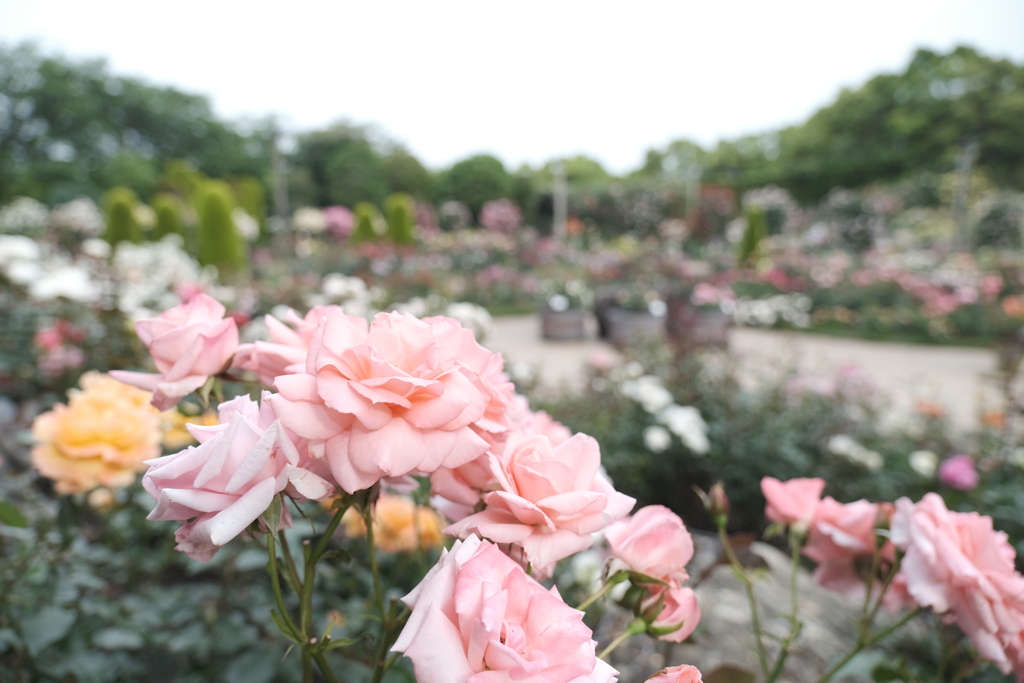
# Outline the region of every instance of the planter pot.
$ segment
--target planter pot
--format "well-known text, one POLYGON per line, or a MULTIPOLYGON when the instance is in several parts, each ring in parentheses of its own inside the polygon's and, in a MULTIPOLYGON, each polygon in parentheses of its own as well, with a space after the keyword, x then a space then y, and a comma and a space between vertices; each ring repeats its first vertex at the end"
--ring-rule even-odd
POLYGON ((666 327, 669 337, 677 346, 684 350, 691 350, 699 348, 728 348, 728 331, 732 324, 732 317, 715 309, 699 309, 691 305, 686 297, 674 297, 670 300, 666 327))
POLYGON ((605 310, 605 319, 608 341, 617 346, 622 346, 664 336, 665 331, 665 318, 654 316, 646 312, 631 311, 614 307, 605 310))
POLYGON ((555 311, 544 305, 541 310, 541 330, 542 338, 548 340, 580 340, 585 338, 585 312, 581 309, 573 308, 563 311, 555 311))

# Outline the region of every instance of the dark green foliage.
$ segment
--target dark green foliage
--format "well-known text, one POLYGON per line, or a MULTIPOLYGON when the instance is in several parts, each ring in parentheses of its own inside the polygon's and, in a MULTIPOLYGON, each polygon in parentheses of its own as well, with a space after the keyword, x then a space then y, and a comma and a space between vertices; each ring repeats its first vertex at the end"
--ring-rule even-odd
POLYGON ((651 150, 638 177, 670 177, 673 172, 666 160, 686 147, 703 170, 703 181, 733 185, 740 191, 773 183, 787 189, 802 203, 815 203, 835 187, 860 187, 873 182, 900 180, 924 173, 942 173, 951 171, 965 141, 978 143, 977 165, 1001 187, 1024 188, 1024 136, 1018 134, 1024 124, 1024 67, 1005 60, 989 58, 968 47, 959 47, 946 54, 919 49, 903 73, 878 75, 857 89, 844 89, 834 103, 818 111, 805 123, 781 130, 722 142, 713 150, 706 151, 688 141, 677 141, 664 150, 651 150))
POLYGON ((326 130, 309 133, 299 138, 298 149, 291 159, 295 167, 290 176, 290 184, 298 183, 307 195, 305 203, 322 206, 337 204, 345 206, 352 206, 361 201, 369 201, 379 205, 388 194, 388 176, 383 157, 375 147, 371 139, 372 132, 368 128, 344 124, 340 124, 326 130))
POLYGON ((1024 202, 1020 196, 995 196, 986 203, 981 216, 974 227, 973 234, 973 243, 976 248, 984 247, 1007 248, 1020 248, 1022 243, 1022 230, 1024 230, 1024 202))
POLYGON ((243 243, 235 228, 231 214, 234 202, 229 186, 222 181, 209 181, 201 190, 198 239, 199 245, 199 261, 205 265, 215 265, 223 273, 232 274, 244 269, 247 264, 247 259, 243 243))
POLYGON ((746 220, 746 227, 738 245, 737 262, 740 267, 746 266, 752 259, 756 259, 761 241, 767 234, 768 221, 765 211, 758 207, 751 207, 745 212, 746 220))
POLYGON ((410 245, 415 243, 414 203, 409 195, 397 193, 388 197, 385 203, 385 212, 389 238, 396 244, 403 245, 410 245))
POLYGON ((376 225, 381 219, 378 209, 371 202, 358 202, 354 208, 354 212, 356 219, 356 225, 349 242, 356 244, 375 241, 378 237, 376 225))
POLYGON ((138 198, 132 189, 122 187, 114 187, 104 195, 104 209, 106 216, 106 229, 105 238, 112 246, 124 241, 136 243, 141 242, 141 233, 133 212, 135 207, 138 203, 138 198))
POLYGON ((430 196, 433 189, 433 178, 429 171, 413 156, 404 150, 396 149, 383 158, 388 187, 391 192, 405 193, 420 199, 430 196))
POLYGON ((465 203, 476 217, 486 201, 510 197, 513 187, 512 177, 506 170, 501 161, 491 155, 478 155, 457 163, 443 175, 440 184, 441 199, 454 199, 465 203))
POLYGON ((32 43, 13 47, 0 46, 0 91, 9 99, 5 109, 18 115, 0 117, 0 205, 17 195, 26 194, 53 204, 84 193, 95 198, 113 184, 124 184, 145 196, 154 189, 155 171, 171 159, 191 159, 208 175, 261 174, 269 164, 268 136, 264 129, 243 135, 215 117, 205 98, 111 74, 103 60, 82 61, 46 56, 32 43))
POLYGON ((152 207, 156 214, 156 221, 153 232, 153 240, 159 240, 169 234, 183 235, 183 227, 181 215, 181 204, 179 199, 173 195, 162 193, 155 196, 152 201, 152 207))

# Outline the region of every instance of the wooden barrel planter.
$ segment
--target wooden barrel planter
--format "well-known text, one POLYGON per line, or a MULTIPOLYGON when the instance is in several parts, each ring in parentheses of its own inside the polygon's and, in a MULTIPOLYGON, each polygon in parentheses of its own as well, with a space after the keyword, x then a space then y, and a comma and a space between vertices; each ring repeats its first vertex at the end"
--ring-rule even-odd
POLYGON ((665 318, 652 315, 646 312, 627 310, 611 306, 604 311, 608 341, 617 346, 626 346, 630 344, 664 336, 665 332, 665 318))
POLYGON ((693 306, 687 297, 679 295, 669 297, 666 330, 670 340, 683 352, 704 348, 720 348, 724 349, 728 347, 728 331, 732 324, 732 317, 716 309, 703 309, 693 306))
POLYGON ((578 308, 570 308, 564 311, 555 311, 545 304, 541 309, 541 333, 543 339, 559 341, 580 340, 585 338, 585 312, 578 308))

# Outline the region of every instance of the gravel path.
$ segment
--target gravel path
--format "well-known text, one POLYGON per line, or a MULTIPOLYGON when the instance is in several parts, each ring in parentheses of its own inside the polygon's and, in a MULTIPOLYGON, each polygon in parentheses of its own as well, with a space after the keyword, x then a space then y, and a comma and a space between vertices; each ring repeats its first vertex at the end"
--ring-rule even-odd
MULTIPOLYGON (((957 427, 968 429, 977 425, 981 414, 1002 406, 997 383, 995 351, 988 349, 930 346, 868 341, 736 327, 730 333, 730 349, 742 357, 743 367, 750 381, 795 367, 803 374, 826 377, 851 364, 860 368, 892 402, 894 420, 907 415, 922 401, 943 406, 957 427)), ((596 354, 614 358, 619 355, 608 345, 596 338, 596 324, 592 320, 588 339, 576 342, 547 342, 540 338, 539 316, 528 315, 495 318, 493 334, 484 341, 489 348, 503 353, 508 364, 525 363, 536 368, 542 387, 580 386, 584 364, 596 354)))

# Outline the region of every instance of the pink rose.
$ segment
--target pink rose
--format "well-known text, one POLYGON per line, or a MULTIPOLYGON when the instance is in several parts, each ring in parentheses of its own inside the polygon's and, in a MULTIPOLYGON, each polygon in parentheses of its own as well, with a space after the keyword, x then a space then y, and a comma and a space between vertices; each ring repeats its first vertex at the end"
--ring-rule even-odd
MULTIPOLYGON (((294 326, 295 330, 270 315, 264 317, 271 338, 271 342, 259 341, 239 346, 233 363, 234 367, 255 372, 263 384, 269 387, 274 385, 274 379, 280 375, 300 373, 305 371, 306 354, 320 321, 329 316, 345 316, 340 306, 315 306, 302 318, 293 310, 289 309, 284 322, 294 326)), ((363 320, 359 318, 349 318, 353 321, 363 320)), ((367 326, 364 320, 362 326, 367 326)))
POLYGON ((609 544, 613 556, 630 570, 665 581, 675 580, 681 582, 688 578, 685 567, 693 557, 694 549, 692 538, 681 519, 668 508, 658 505, 644 506, 632 516, 610 525, 604 530, 604 535, 609 544))
POLYGON ((973 459, 969 455, 961 454, 952 456, 941 463, 938 470, 938 477, 941 482, 947 485, 960 490, 971 490, 979 484, 979 475, 975 468, 973 459))
POLYGON ((676 628, 671 632, 658 636, 659 640, 670 642, 682 643, 693 633, 701 618, 701 613, 695 592, 690 587, 681 587, 673 580, 668 587, 656 587, 643 602, 641 609, 645 611, 654 609, 663 600, 663 606, 657 616, 651 623, 652 627, 661 629, 676 628))
POLYGON ((994 662, 1003 673, 1008 673, 1014 665, 1010 660, 1016 651, 1011 649, 1024 630, 1024 578, 1015 569, 1015 552, 1008 542, 1006 533, 994 531, 991 518, 974 512, 962 513, 948 511, 940 495, 929 493, 916 505, 906 498, 897 500, 890 533, 892 543, 905 551, 900 570, 910 594, 919 605, 931 608, 937 613, 951 612, 955 620, 983 657, 994 662))
POLYGON ((491 460, 493 471, 499 483, 499 490, 484 494, 485 509, 444 529, 446 534, 463 538, 473 533, 502 544, 511 544, 531 567, 536 576, 548 576, 558 560, 588 548, 592 542, 591 534, 628 514, 635 503, 634 499, 617 492, 600 472, 600 454, 597 442, 590 436, 579 434, 556 446, 545 436, 516 431, 511 433, 499 452, 491 460))
MULTIPOLYGON (((147 519, 189 521, 176 532, 177 548, 197 560, 207 561, 226 543, 241 533, 267 510, 275 495, 285 490, 294 497, 321 500, 335 493, 333 485, 302 465, 303 459, 291 437, 277 419, 267 401, 268 393, 264 392, 262 406, 244 396, 220 405, 219 414, 222 424, 209 427, 187 425, 200 444, 175 454, 147 461, 150 468, 143 479, 143 486, 158 503, 147 519)), ((290 518, 285 517, 282 524, 290 526, 290 518)))
POLYGON ((772 521, 785 525, 797 525, 806 529, 814 518, 826 482, 819 478, 798 478, 783 482, 771 477, 764 477, 761 482, 761 488, 766 501, 766 516, 772 521))
POLYGON ((702 683, 701 673, 696 667, 689 665, 681 665, 665 668, 645 680, 645 683, 702 683))
POLYGON ((189 301, 166 311, 157 318, 140 320, 136 325, 136 331, 140 339, 148 348, 159 373, 155 374, 121 371, 111 371, 110 375, 123 382, 154 393, 152 404, 162 411, 171 408, 183 397, 203 386, 210 377, 222 371, 238 347, 238 327, 233 319, 224 319, 225 308, 219 302, 200 292, 189 301))
POLYGON ((382 477, 398 477, 413 472, 430 473, 440 467, 457 467, 483 454, 489 445, 472 428, 485 414, 494 395, 481 393, 479 375, 461 361, 476 350, 473 333, 447 317, 419 320, 410 315, 380 313, 369 326, 347 316, 328 316, 320 321, 306 356, 306 373, 278 376, 274 382, 280 393, 270 399, 285 426, 307 440, 315 457, 326 457, 337 484, 350 493, 370 487, 382 477))
POLYGON ((807 544, 803 552, 814 561, 821 563, 836 559, 850 559, 862 556, 872 557, 875 551, 876 523, 879 512, 878 506, 865 500, 861 500, 848 504, 843 504, 830 497, 826 497, 819 503, 811 525, 807 544))
POLYGON ((592 632, 583 622, 583 613, 564 604, 556 589, 546 590, 499 550, 497 546, 470 536, 445 553, 417 587, 402 600, 413 610, 392 651, 403 652, 413 663, 418 683, 509 683, 517 681, 544 683, 612 683, 617 672, 596 656, 592 632))
MULTIPOLYGON (((491 462, 494 457, 492 451, 502 452, 508 432, 490 432, 479 429, 478 434, 491 445, 490 451, 470 462, 455 468, 440 468, 431 474, 432 491, 436 496, 433 505, 451 521, 460 521, 473 512, 473 508, 482 500, 483 494, 499 489, 499 481, 491 462)), ((506 414, 519 430, 549 437, 552 445, 557 445, 569 439, 572 435, 568 428, 553 419, 543 411, 531 412, 524 397, 515 395, 506 414)))

